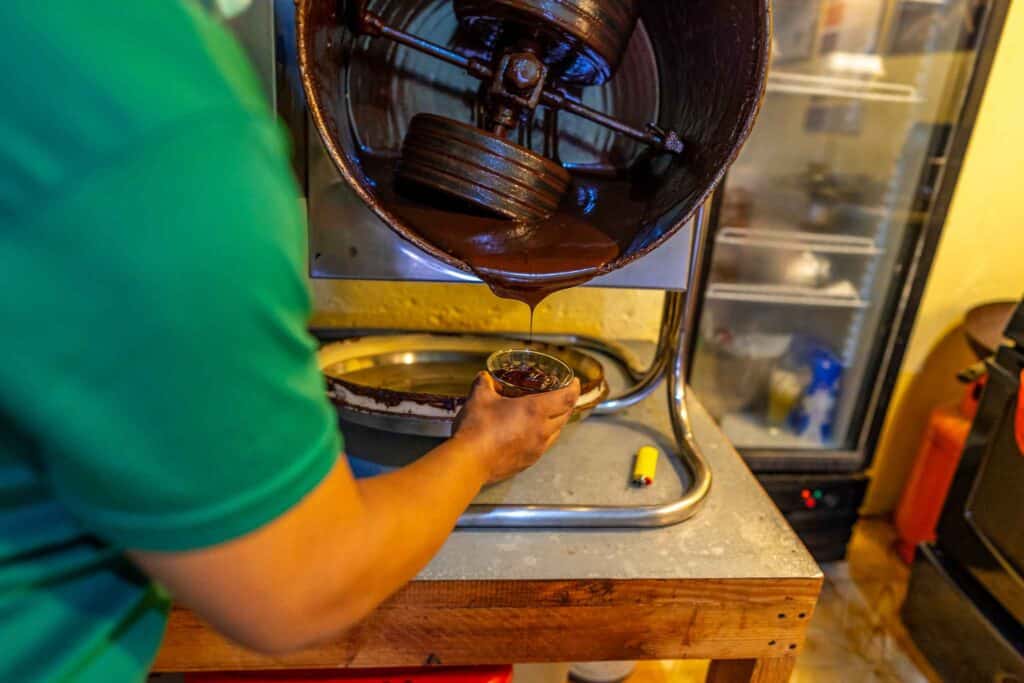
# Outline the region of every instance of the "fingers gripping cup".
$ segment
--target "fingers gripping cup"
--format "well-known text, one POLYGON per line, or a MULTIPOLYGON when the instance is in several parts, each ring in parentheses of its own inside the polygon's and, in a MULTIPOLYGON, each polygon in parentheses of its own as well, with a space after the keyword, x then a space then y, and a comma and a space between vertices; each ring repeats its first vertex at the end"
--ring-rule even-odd
POLYGON ((496 352, 489 357, 487 363, 487 370, 496 381, 499 393, 503 396, 513 398, 559 390, 569 386, 574 378, 573 370, 564 362, 550 355, 528 349, 509 349, 496 352))

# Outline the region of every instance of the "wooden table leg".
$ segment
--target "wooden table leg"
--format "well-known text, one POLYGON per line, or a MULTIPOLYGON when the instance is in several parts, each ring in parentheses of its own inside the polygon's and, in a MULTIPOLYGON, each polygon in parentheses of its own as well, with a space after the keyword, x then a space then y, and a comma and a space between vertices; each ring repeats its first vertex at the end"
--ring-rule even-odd
POLYGON ((707 683, 787 683, 793 671, 796 660, 796 656, 786 656, 778 658, 739 660, 712 660, 706 679, 707 683))

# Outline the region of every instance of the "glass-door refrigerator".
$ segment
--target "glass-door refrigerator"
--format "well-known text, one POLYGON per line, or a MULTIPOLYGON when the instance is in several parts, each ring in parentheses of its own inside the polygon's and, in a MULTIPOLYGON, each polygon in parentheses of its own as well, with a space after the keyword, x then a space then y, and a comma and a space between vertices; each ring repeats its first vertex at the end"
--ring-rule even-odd
POLYGON ((842 557, 867 484, 865 476, 956 181, 1009 4, 1005 1, 935 0, 775 0, 773 62, 759 122, 716 197, 714 245, 710 255, 691 381, 698 395, 816 556, 823 561, 842 557))

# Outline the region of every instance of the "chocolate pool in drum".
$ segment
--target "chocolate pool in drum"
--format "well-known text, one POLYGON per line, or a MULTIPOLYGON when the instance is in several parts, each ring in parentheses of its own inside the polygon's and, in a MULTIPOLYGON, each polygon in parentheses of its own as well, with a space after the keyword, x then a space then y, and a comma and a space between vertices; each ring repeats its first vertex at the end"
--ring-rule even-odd
POLYGON ((413 192, 398 192, 388 179, 393 172, 394 161, 368 160, 364 164, 368 175, 380 179, 377 191, 397 215, 425 239, 463 262, 500 297, 521 301, 533 309, 545 298, 554 292, 582 284, 598 275, 602 268, 620 256, 635 236, 638 227, 620 218, 626 208, 640 209, 641 203, 626 183, 597 179, 573 186, 590 196, 600 196, 602 200, 596 207, 575 201, 576 192, 571 192, 557 212, 547 218, 531 221, 515 221, 477 211, 469 211, 434 199, 430 202, 413 192))

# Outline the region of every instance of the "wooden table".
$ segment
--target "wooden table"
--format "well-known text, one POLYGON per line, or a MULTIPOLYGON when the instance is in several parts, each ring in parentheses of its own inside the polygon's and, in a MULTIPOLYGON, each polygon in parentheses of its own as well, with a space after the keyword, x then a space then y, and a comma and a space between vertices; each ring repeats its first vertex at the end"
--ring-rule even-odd
MULTIPOLYGON (((693 519, 668 529, 601 531, 458 531, 421 575, 343 639, 309 651, 273 658, 251 653, 224 640, 188 610, 174 609, 155 671, 418 666, 646 659, 712 659, 708 680, 716 682, 755 681, 762 683, 788 680, 819 596, 822 573, 735 452, 700 406, 693 406, 695 432, 715 477, 706 504, 693 519)), ((571 429, 551 453, 533 470, 482 494, 485 501, 611 503, 627 501, 647 503, 676 496, 686 480, 663 459, 655 486, 642 492, 625 484, 633 451, 645 442, 671 448, 665 400, 660 393, 619 417, 588 421, 571 429)), ((350 434, 349 450, 359 449, 357 434, 350 434)))

